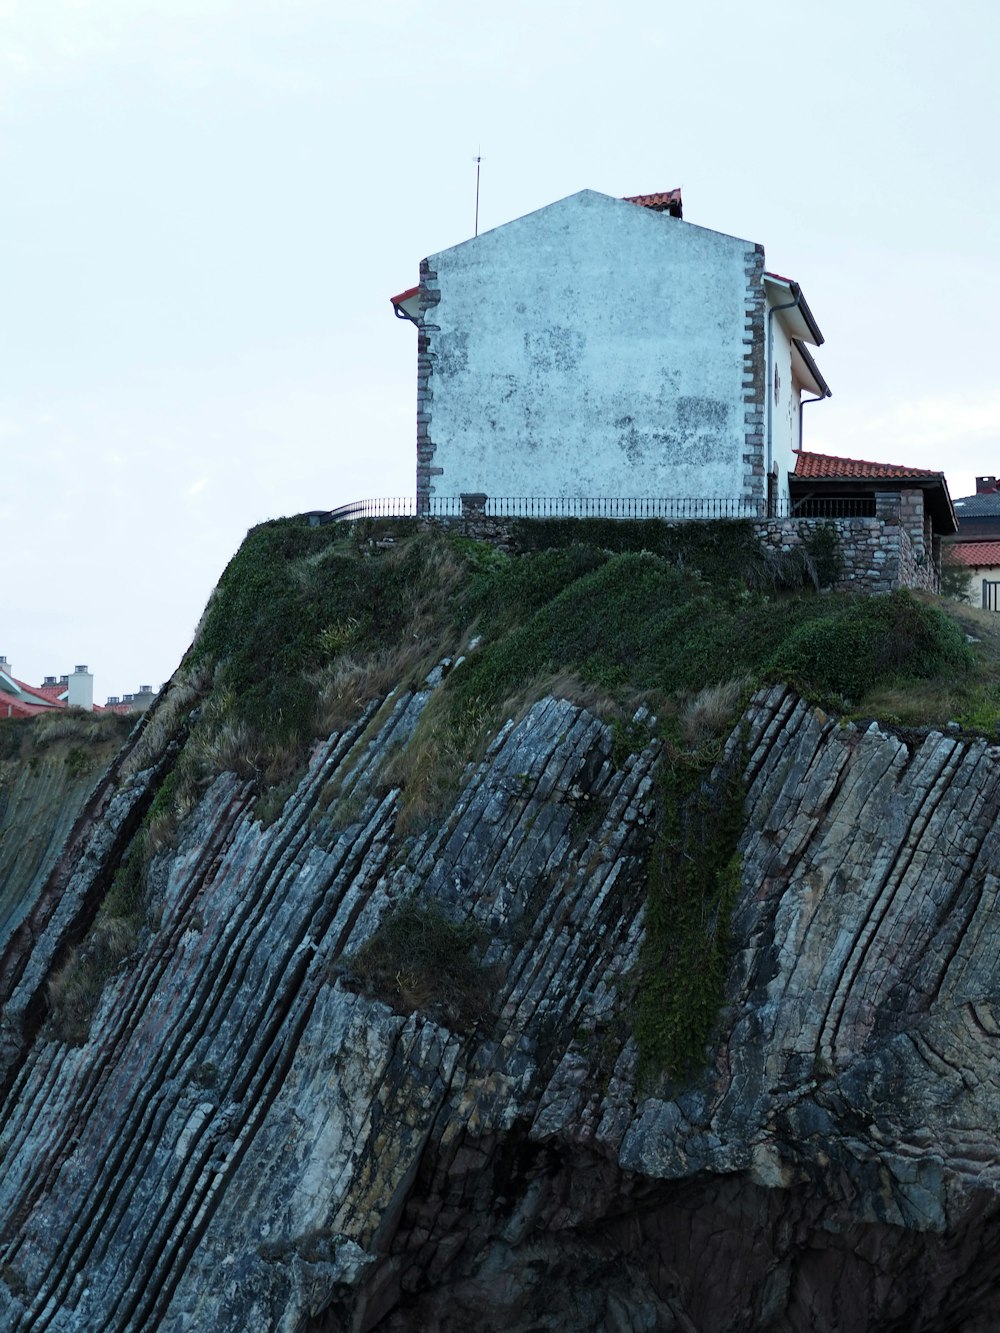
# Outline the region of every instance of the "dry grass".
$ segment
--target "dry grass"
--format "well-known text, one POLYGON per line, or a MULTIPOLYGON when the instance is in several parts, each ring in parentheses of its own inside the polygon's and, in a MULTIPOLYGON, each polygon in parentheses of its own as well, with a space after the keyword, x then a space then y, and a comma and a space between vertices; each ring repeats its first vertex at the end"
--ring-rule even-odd
POLYGON ((143 729, 136 744, 122 765, 121 777, 127 779, 157 763, 170 741, 176 734, 182 720, 197 702, 205 696, 211 685, 211 674, 201 666, 191 670, 183 668, 177 672, 149 713, 145 715, 143 729))
MULTIPOLYGON (((473 756, 468 745, 455 735, 441 711, 428 705, 410 743, 390 755, 381 771, 380 780, 385 789, 400 788, 401 796, 396 828, 400 836, 419 833, 429 827, 454 800, 466 765, 473 756)), ((481 735, 473 739, 473 751, 479 739, 485 749, 485 727, 481 735)))
POLYGON ((650 707, 654 701, 653 691, 620 689, 614 696, 602 685, 582 679, 578 674, 567 671, 558 671, 539 676, 514 694, 505 699, 499 711, 499 717, 519 722, 535 704, 547 697, 565 700, 586 710, 607 724, 628 721, 641 706, 650 707))
POLYGON ((696 748, 711 737, 721 735, 732 727, 745 702, 752 683, 747 676, 705 687, 680 706, 678 716, 683 738, 692 748, 696 748))
POLYGON ((401 686, 422 681, 442 654, 441 645, 437 638, 430 642, 414 637, 395 646, 361 657, 348 652, 342 653, 330 664, 310 677, 318 692, 318 726, 326 734, 342 730, 354 722, 372 700, 383 699, 401 686))
POLYGON ((33 738, 36 746, 45 747, 60 741, 70 740, 78 744, 97 745, 107 742, 119 742, 129 733, 136 719, 109 713, 95 713, 74 709, 54 711, 53 715, 40 714, 34 719, 33 738))

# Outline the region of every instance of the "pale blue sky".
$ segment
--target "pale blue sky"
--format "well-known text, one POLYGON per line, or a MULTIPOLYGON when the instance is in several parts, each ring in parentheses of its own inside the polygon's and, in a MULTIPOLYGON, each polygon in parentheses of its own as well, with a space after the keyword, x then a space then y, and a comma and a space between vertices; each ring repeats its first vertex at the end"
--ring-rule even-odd
POLYGON ((490 7, 440 0, 0 0, 0 384, 0 432, 6 461, 0 515, 8 579, 0 612, 0 648, 26 680, 90 664, 99 699, 165 680, 186 648, 208 594, 248 526, 265 518, 413 488, 414 330, 392 318, 387 296, 414 281, 419 258, 471 234, 476 146, 483 148, 482 230, 586 187, 620 195, 682 186, 687 220, 764 243, 769 267, 799 279, 828 341, 816 356, 835 394, 807 416, 807 448, 945 469, 954 495, 970 492, 976 472, 1000 472, 1000 393, 992 361, 1000 272, 996 255, 999 8, 987 0, 877 0, 810 6, 778 0, 681 5, 510 0, 490 7))

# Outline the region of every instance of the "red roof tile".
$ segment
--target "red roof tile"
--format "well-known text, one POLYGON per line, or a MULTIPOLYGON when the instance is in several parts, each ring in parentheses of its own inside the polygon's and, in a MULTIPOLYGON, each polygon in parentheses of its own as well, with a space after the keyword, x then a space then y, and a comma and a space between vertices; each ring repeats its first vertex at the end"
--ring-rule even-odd
POLYGON ((797 455, 794 477, 798 479, 837 480, 846 479, 855 480, 886 479, 943 480, 943 472, 925 469, 803 452, 797 455))
POLYGON ((969 567, 993 567, 1000 566, 1000 541, 987 541, 977 542, 965 542, 949 543, 943 548, 945 560, 969 567))
POLYGON ((41 713, 49 711, 44 705, 32 704, 0 691, 0 720, 11 718, 20 718, 31 717, 41 713))
POLYGON ((660 212, 668 212, 674 217, 682 218, 682 201, 680 187, 669 191, 629 197, 625 197, 623 201, 633 203, 660 212))
MULTIPOLYGON (((61 697, 68 693, 68 682, 60 682, 50 685, 33 686, 8 674, 9 678, 23 693, 18 695, 10 694, 4 689, 0 689, 0 720, 9 717, 27 717, 50 712, 54 709, 63 709, 68 706, 66 698, 61 697)), ((105 711, 102 706, 94 704, 93 711, 105 711)))

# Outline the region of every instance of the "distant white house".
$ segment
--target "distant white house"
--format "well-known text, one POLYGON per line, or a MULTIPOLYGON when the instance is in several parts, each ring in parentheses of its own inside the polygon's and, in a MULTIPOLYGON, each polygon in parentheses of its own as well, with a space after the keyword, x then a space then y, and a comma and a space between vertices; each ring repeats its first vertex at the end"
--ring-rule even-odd
POLYGON ((423 260, 419 284, 391 299, 397 314, 418 326, 417 506, 424 511, 434 495, 686 497, 732 502, 753 511, 786 498, 802 439, 803 394, 819 400, 831 393, 808 350, 824 340, 797 282, 766 270, 763 246, 682 221, 679 191, 624 200, 585 190, 423 260))

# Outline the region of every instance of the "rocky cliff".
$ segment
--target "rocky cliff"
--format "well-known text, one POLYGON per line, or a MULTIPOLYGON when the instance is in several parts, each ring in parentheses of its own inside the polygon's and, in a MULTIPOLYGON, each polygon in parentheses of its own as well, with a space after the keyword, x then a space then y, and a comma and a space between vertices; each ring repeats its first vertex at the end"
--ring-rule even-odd
POLYGON ((314 748, 280 809, 261 810, 254 777, 223 771, 182 807, 174 829, 151 835, 188 733, 208 704, 182 672, 117 756, 0 959, 3 1002, 0 1215, 0 1326, 12 1330, 538 1330, 985 1330, 996 1327, 998 1154, 998 750, 937 732, 905 740, 875 724, 843 725, 781 684, 759 689, 708 770, 688 786, 682 819, 665 809, 665 742, 640 711, 629 740, 579 704, 546 696, 497 730, 483 755, 455 773, 448 805, 422 828, 405 817, 397 761, 464 663, 443 662, 416 686, 371 702, 314 748), (712 1012, 694 1062, 657 1057, 640 1032, 651 993, 670 1014, 707 1002, 696 984, 660 994, 650 942, 658 930, 673 969, 712 967, 712 950, 678 955, 686 865, 716 865, 728 898, 695 902, 703 943, 725 942, 723 1009, 712 1012), (145 849, 143 913, 116 958, 107 944, 124 919, 138 840, 145 849), (89 1008, 68 1022, 66 995, 88 966, 98 976, 89 1008), (657 864, 666 876, 667 930, 653 921, 657 864), (730 847, 727 810, 735 792, 741 817, 730 847))

